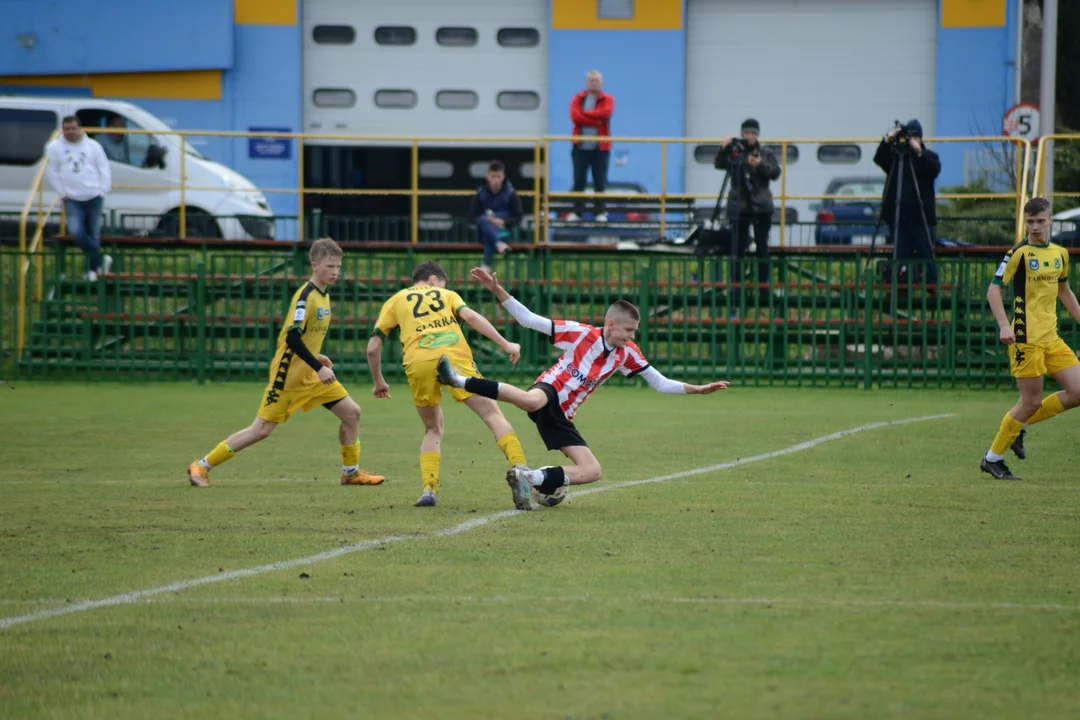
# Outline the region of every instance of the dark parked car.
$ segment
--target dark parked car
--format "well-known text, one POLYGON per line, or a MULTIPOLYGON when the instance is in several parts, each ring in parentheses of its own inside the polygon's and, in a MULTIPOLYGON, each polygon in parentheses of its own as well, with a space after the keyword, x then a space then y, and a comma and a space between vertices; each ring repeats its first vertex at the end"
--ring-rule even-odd
POLYGON ((869 245, 881 207, 881 197, 884 191, 885 177, 864 177, 841 177, 832 179, 823 194, 837 196, 809 206, 816 212, 815 245, 869 245), (857 196, 868 196, 874 199, 861 198, 857 196))

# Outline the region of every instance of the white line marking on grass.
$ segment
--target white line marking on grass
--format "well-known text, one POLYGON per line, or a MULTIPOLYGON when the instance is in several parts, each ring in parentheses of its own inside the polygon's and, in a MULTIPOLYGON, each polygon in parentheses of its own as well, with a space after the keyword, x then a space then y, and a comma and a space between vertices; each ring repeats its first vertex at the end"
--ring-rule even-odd
MULTIPOLYGON (((102 608, 130 604, 165 594, 184 591, 196 587, 310 565, 381 546, 408 540, 436 539, 455 536, 499 520, 516 515, 524 511, 508 510, 471 520, 437 532, 412 535, 401 535, 378 538, 312 555, 178 582, 150 589, 125 593, 98 600, 88 600, 17 616, 0 619, 0 630, 35 621, 102 608)), ((782 449, 732 461, 646 479, 621 482, 574 492, 574 497, 644 484, 657 483, 728 469, 741 465, 762 461, 810 449, 818 445, 869 430, 954 417, 951 413, 898 420, 877 422, 829 434, 782 449)))
MULTIPOLYGON (((736 597, 720 596, 676 597, 620 594, 616 596, 576 595, 544 598, 539 596, 418 595, 296 596, 230 597, 171 596, 144 598, 135 604, 240 605, 264 605, 379 604, 399 605, 409 603, 445 606, 454 604, 481 605, 516 604, 523 602, 599 603, 618 604, 630 603, 775 606, 828 606, 862 608, 934 609, 948 611, 1040 611, 1080 613, 1080 606, 1040 602, 907 600, 806 597, 736 597)), ((53 604, 67 602, 60 599, 43 598, 38 600, 0 601, 0 604, 53 604)))

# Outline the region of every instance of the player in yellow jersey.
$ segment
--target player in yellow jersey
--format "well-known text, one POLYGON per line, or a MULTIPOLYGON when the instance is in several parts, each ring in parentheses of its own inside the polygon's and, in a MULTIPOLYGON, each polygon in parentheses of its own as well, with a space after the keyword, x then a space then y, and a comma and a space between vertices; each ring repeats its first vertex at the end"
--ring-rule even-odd
POLYGON ((1027 457, 1023 444, 1025 423, 1032 425, 1051 418, 1080 404, 1080 362, 1073 351, 1058 335, 1058 300, 1079 324, 1080 304, 1068 283, 1069 254, 1065 249, 1050 242, 1051 214, 1049 201, 1044 198, 1033 198, 1023 207, 1028 238, 1010 250, 999 267, 987 293, 988 302, 1000 329, 1000 341, 1009 346, 1010 367, 1020 393, 1020 400, 1005 416, 989 450, 981 462, 981 469, 997 479, 1020 480, 1004 463, 1004 453, 1011 447, 1020 459, 1027 457), (1009 286, 1014 292, 1012 323, 1008 319, 1002 299, 1002 288, 1009 286), (1051 375, 1064 390, 1043 398, 1044 375, 1051 375))
POLYGON ((192 486, 208 486, 210 470, 232 458, 238 452, 268 437, 277 425, 286 421, 297 411, 323 406, 340 418, 339 438, 342 470, 341 485, 376 485, 383 482, 383 476, 369 474, 359 468, 360 443, 358 438, 361 409, 336 378, 331 360, 320 353, 329 327, 331 311, 327 288, 338 279, 343 254, 341 248, 330 238, 314 241, 309 253, 312 270, 310 279, 294 295, 277 343, 277 350, 270 367, 270 377, 254 422, 217 445, 208 455, 189 466, 188 475, 192 486))
MULTIPOLYGON (((460 374, 469 377, 481 377, 475 365, 471 350, 463 335, 459 320, 466 322, 475 330, 495 343, 516 363, 520 356, 520 346, 505 339, 486 318, 469 308, 457 293, 446 288, 447 274, 437 262, 424 262, 417 266, 412 275, 413 285, 398 292, 383 305, 367 349, 369 366, 374 382, 373 395, 377 398, 390 398, 390 392, 381 370, 382 343, 393 329, 399 328, 404 351, 403 362, 414 402, 425 429, 420 458, 423 492, 415 506, 436 506, 443 432, 442 387, 436 377, 439 358, 446 354, 460 374)), ((479 416, 494 434, 498 445, 512 466, 527 466, 526 459, 519 440, 496 402, 456 388, 448 388, 454 399, 465 404, 479 416)))

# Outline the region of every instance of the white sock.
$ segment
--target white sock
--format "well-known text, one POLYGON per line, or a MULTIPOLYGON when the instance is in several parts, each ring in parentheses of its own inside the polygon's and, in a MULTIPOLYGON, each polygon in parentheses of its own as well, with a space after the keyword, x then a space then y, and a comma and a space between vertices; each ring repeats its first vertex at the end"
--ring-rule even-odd
POLYGON ((528 477, 530 484, 534 487, 538 487, 544 483, 544 468, 537 469, 528 471, 528 477))
POLYGON ((204 458, 198 461, 199 465, 208 470, 210 470, 214 467, 209 462, 205 456, 204 458))
POLYGON ((991 449, 985 454, 985 459, 990 462, 997 462, 1003 460, 1005 456, 994 453, 991 449))
POLYGON ((350 466, 342 466, 342 473, 347 476, 355 474, 359 471, 359 465, 352 465, 350 466))

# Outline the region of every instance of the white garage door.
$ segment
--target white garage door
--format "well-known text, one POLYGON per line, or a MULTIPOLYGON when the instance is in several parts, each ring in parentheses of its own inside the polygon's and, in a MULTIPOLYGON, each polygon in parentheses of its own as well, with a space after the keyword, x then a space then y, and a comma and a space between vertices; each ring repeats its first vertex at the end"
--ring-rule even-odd
MULTIPOLYGON (((764 142, 774 138, 879 138, 896 119, 920 118, 927 136, 933 133, 938 0, 689 0, 687 26, 687 137, 719 138, 738 133, 742 121, 750 116, 760 121, 764 142)), ((822 194, 831 178, 851 176, 884 176, 871 162, 876 144, 827 149, 816 143, 800 143, 789 154, 787 194, 822 194)), ((687 148, 686 183, 688 193, 716 193, 723 175, 713 169, 710 149, 691 146, 687 148)), ((791 201, 800 221, 814 220, 809 201, 791 201)), ((812 243, 812 233, 794 227, 785 244, 812 243)), ((772 243, 779 242, 778 230, 774 228, 772 243)), ((780 182, 776 182, 773 194, 780 195, 780 182)))
POLYGON ((398 0, 381 4, 371 0, 304 0, 302 17, 304 32, 304 127, 307 132, 374 135, 509 136, 541 135, 546 131, 547 47, 548 5, 547 0, 398 0))

